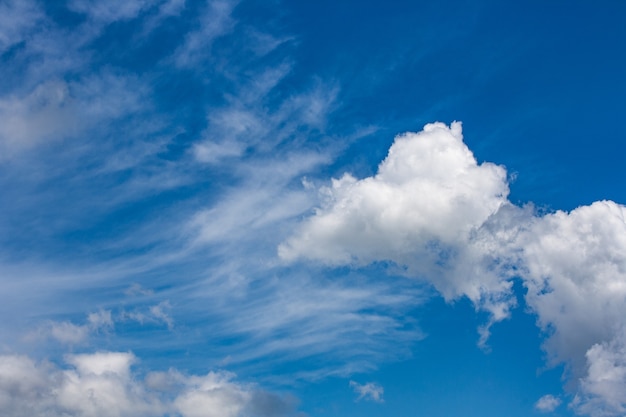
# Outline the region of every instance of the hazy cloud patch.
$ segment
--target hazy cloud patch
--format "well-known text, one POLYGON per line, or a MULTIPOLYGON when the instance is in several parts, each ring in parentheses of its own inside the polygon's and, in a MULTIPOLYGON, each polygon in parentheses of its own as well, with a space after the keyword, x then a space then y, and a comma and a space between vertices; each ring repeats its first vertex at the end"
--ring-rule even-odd
POLYGON ((367 400, 380 403, 384 402, 383 396, 384 390, 382 386, 376 383, 371 382, 364 384, 360 384, 354 381, 350 381, 349 385, 353 388, 354 392, 358 395, 357 401, 363 400, 367 400))

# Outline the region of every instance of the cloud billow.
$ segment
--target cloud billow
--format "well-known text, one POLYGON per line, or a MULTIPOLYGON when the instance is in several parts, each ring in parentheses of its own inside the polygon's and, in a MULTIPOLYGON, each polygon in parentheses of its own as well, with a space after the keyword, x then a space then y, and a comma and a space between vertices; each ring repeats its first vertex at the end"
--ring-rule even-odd
POLYGON ((296 400, 264 391, 251 384, 236 382, 232 373, 218 371, 200 375, 187 375, 175 370, 148 372, 144 377, 132 369, 137 360, 136 356, 129 352, 95 352, 97 353, 69 355, 65 357, 66 366, 59 367, 47 362, 37 362, 25 355, 0 355, 0 408, 5 417, 20 417, 26 415, 53 417, 69 416, 84 417, 94 416, 107 417, 131 416, 138 417, 160 417, 165 416, 196 417, 285 416, 295 415, 296 400))
POLYGON ((297 233, 278 247, 279 256, 288 262, 300 258, 314 259, 333 265, 349 264, 364 265, 377 261, 391 261, 405 268, 407 275, 428 280, 448 301, 465 295, 477 305, 489 311, 498 319, 503 318, 513 301, 509 295, 511 286, 490 269, 493 260, 484 249, 486 242, 477 241, 476 234, 502 207, 509 204, 507 198, 509 191, 505 168, 491 163, 478 164, 472 153, 462 141, 461 123, 454 123, 449 127, 441 123, 427 124, 421 133, 410 133, 398 136, 375 176, 359 180, 348 174, 319 190, 324 202, 314 215, 303 223, 297 233))
POLYGON ((623 318, 626 314, 626 207, 610 201, 601 201, 566 212, 539 214, 529 205, 521 208, 508 201, 508 185, 505 168, 487 162, 479 164, 462 140, 461 125, 455 122, 449 127, 441 123, 427 124, 422 132, 404 134, 397 137, 375 176, 358 180, 347 174, 319 190, 322 203, 278 249, 279 256, 286 262, 308 259, 331 265, 363 266, 378 261, 390 261, 401 267, 405 275, 429 282, 449 301, 466 295, 478 308, 491 312, 490 320, 481 330, 480 344, 487 342, 490 325, 509 316, 515 300, 512 290, 512 278, 520 278, 527 289, 526 303, 537 316, 537 323, 547 336, 544 346, 551 365, 565 363, 571 378, 579 380, 577 394, 571 404, 577 411, 595 416, 623 414, 626 407, 626 355, 623 318))

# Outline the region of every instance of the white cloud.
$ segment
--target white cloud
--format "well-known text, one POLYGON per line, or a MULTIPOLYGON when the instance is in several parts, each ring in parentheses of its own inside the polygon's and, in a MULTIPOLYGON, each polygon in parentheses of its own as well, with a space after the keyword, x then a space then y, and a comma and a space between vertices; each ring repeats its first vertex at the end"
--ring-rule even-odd
POLYGON ((91 335, 101 332, 106 332, 112 329, 114 325, 110 310, 100 310, 99 312, 90 313, 87 317, 87 322, 81 325, 75 324, 69 321, 50 321, 33 333, 29 334, 26 338, 30 340, 34 338, 49 337, 63 344, 74 345, 82 344, 86 343, 91 335))
POLYGON ((262 390, 251 384, 235 383, 233 374, 221 372, 210 372, 203 376, 185 375, 173 369, 167 372, 151 372, 143 379, 131 367, 138 359, 130 352, 98 352, 90 354, 66 355, 67 367, 59 368, 47 362, 38 363, 26 356, 14 355, 0 355, 0 407, 5 417, 20 417, 26 415, 53 417, 73 416, 78 417, 151 417, 177 415, 184 417, 242 417, 246 415, 271 416, 291 416, 295 409, 295 401, 262 390))
POLYGON ((571 405, 578 411, 595 417, 606 416, 622 416, 626 411, 626 333, 623 329, 612 341, 595 344, 586 352, 586 357, 588 366, 586 375, 581 381, 580 391, 571 405))
POLYGON ((359 180, 348 174, 339 179, 333 179, 330 187, 320 189, 324 202, 278 250, 280 257, 288 262, 303 258, 318 260, 333 265, 365 265, 377 261, 392 261, 406 270, 407 275, 428 280, 449 300, 465 295, 477 304, 489 310, 499 319, 506 317, 510 301, 505 300, 511 286, 482 266, 484 254, 483 248, 474 246, 473 235, 507 203, 508 187, 504 168, 490 163, 478 164, 472 153, 463 142, 460 123, 453 123, 449 128, 441 123, 427 124, 422 132, 405 134, 397 137, 375 176, 359 180))
POLYGON ((354 392, 358 394, 357 402, 363 399, 381 403, 384 402, 383 396, 384 390, 382 386, 376 383, 370 382, 362 385, 354 381, 350 381, 349 385, 353 388, 354 392))
POLYGON ((551 412, 555 410, 561 403, 561 399, 552 395, 548 394, 543 396, 535 403, 535 407, 538 411, 543 412, 551 412))
POLYGON ((492 164, 478 164, 462 140, 460 123, 455 123, 449 128, 440 123, 426 126, 423 132, 415 134, 410 133, 397 137, 376 176, 359 180, 346 173, 341 179, 333 179, 331 187, 324 187, 321 191, 326 201, 293 238, 279 248, 280 255, 287 260, 303 257, 320 260, 333 264, 355 263, 364 264, 377 260, 396 260, 399 264, 408 265, 407 255, 423 249, 429 253, 429 246, 452 244, 466 241, 471 231, 479 226, 505 202, 508 191, 504 169, 492 164))
MULTIPOLYGON (((331 160, 332 149, 302 149, 302 145, 323 130, 338 90, 321 83, 305 89, 290 88, 287 96, 273 90, 293 68, 288 61, 250 74, 255 59, 284 43, 286 38, 266 35, 247 27, 242 62, 212 56, 212 43, 236 25, 231 15, 235 2, 208 2, 197 31, 191 32, 174 55, 183 67, 190 65, 203 71, 212 66, 236 86, 223 90, 227 106, 211 108, 202 144, 194 143, 193 133, 185 136, 185 145, 212 155, 216 165, 238 177, 231 188, 204 193, 191 186, 180 199, 188 199, 170 212, 155 210, 157 222, 143 221, 130 232, 124 223, 95 236, 87 232, 120 205, 126 210, 142 194, 128 184, 136 171, 145 169, 146 187, 157 191, 181 170, 205 176, 208 169, 189 162, 188 155, 167 163, 151 165, 164 142, 154 124, 171 122, 155 117, 143 123, 134 123, 135 112, 155 113, 143 81, 124 72, 99 67, 115 50, 95 51, 92 41, 102 34, 105 24, 137 18, 138 28, 156 12, 154 2, 130 1, 123 5, 77 0, 67 5, 85 16, 85 21, 59 31, 50 18, 39 28, 36 43, 29 40, 21 51, 29 75, 0 99, 0 146, 20 154, 3 166, 4 190, 15 190, 16 197, 3 193, 15 214, 3 217, 3 236, 30 236, 44 247, 27 251, 34 257, 57 259, 46 264, 24 261, 10 281, 11 292, 3 291, 2 299, 17 304, 27 298, 25 309, 35 317, 74 316, 97 305, 112 306, 129 282, 149 283, 176 296, 176 307, 184 310, 180 327, 186 326, 185 318, 207 318, 207 327, 218 327, 217 337, 207 337, 211 330, 184 328, 185 337, 164 337, 164 344, 211 343, 225 357, 223 339, 243 336, 233 364, 264 358, 266 363, 325 355, 333 362, 315 375, 371 368, 376 362, 409 350, 403 342, 396 350, 396 343, 421 338, 421 333, 401 319, 401 311, 414 303, 414 293, 397 295, 389 285, 375 285, 363 291, 353 291, 349 283, 327 286, 310 277, 293 277, 274 265, 274 247, 288 231, 292 220, 311 207, 311 193, 298 188, 302 176, 331 160), (178 226, 196 208, 193 235, 200 244, 186 252, 187 237, 178 226), (85 233, 86 241, 64 241, 71 232, 85 233), (251 149, 254 156, 243 161, 229 157, 251 149), (59 252, 46 256, 59 242, 59 252), (240 286, 227 286, 240 278, 240 286), (85 297, 75 297, 77 287, 85 297), (344 334, 359 344, 343 340, 344 334), (209 202, 199 207, 209 193, 209 202), (285 301, 275 304, 277 295, 285 301), (45 232, 47 240, 37 236, 45 232)), ((125 300, 124 309, 108 317, 118 327, 116 333, 102 332, 108 346, 116 346, 120 339, 131 338, 137 345, 146 341, 127 331, 128 320, 174 326, 168 306, 141 300, 125 300)), ((106 316, 94 315, 83 321, 47 322, 44 337, 83 348, 100 341, 95 333, 109 329, 106 316)), ((146 79, 155 80, 173 68, 169 59, 146 72, 146 79)), ((185 4, 174 0, 162 7, 175 14, 185 4)), ((148 297, 141 286, 129 289, 129 293, 148 297)), ((42 351, 59 348, 40 343, 42 351)), ((154 350, 167 348, 154 342, 154 350)), ((14 325, 18 335, 24 326, 14 325)), ((262 401, 254 394, 250 401, 262 401)))
POLYGON ((349 265, 361 267, 377 261, 391 261, 401 268, 397 272, 429 282, 448 300, 464 296, 492 314, 490 320, 480 330, 480 345, 487 341, 490 325, 507 317, 515 302, 511 293, 511 278, 520 277, 527 289, 526 302, 547 338, 543 346, 548 355, 550 365, 566 363, 570 379, 577 382, 578 395, 573 405, 579 412, 595 415, 621 415, 626 406, 626 364, 622 332, 626 313, 626 207, 610 201, 601 201, 566 212, 538 214, 531 205, 519 208, 507 201, 508 187, 504 168, 488 163, 478 164, 462 141, 460 124, 445 125, 437 123, 425 126, 425 131, 398 136, 375 176, 359 180, 347 174, 320 189, 322 203, 277 250, 281 258, 289 263, 304 258, 332 265, 349 265))
POLYGON ((44 16, 37 3, 31 0, 10 0, 0 3, 0 55, 12 46, 21 42, 26 39, 31 32, 40 22, 44 16))
POLYGON ((218 38, 228 33, 232 30, 236 23, 231 15, 237 1, 227 0, 215 0, 208 3, 205 11, 200 15, 199 28, 188 33, 183 44, 174 52, 174 59, 177 65, 181 67, 190 67, 200 62, 209 57, 212 43, 218 38))
MULTIPOLYGON (((326 162, 328 156, 313 153, 305 154, 288 155, 283 161, 275 161, 271 164, 251 163, 250 177, 237 187, 224 194, 222 199, 209 209, 198 212, 189 224, 189 228, 198 238, 199 242, 225 242, 237 239, 252 239, 260 236, 256 233, 251 235, 251 231, 267 230, 271 226, 275 226, 280 222, 294 217, 308 209, 312 202, 309 194, 299 189, 285 189, 287 184, 298 176, 326 162)), ((275 229, 272 233, 279 232, 275 229)))
POLYGON ((270 106, 270 97, 273 90, 291 71, 291 65, 285 62, 279 65, 249 75, 240 85, 236 85, 236 93, 226 95, 227 105, 210 111, 207 118, 208 126, 203 133, 204 140, 194 144, 194 154, 198 161, 213 164, 236 161, 249 149, 261 154, 275 151, 276 146, 284 142, 300 140, 307 133, 323 130, 329 113, 337 94, 336 89, 331 86, 319 85, 312 87, 308 90, 296 93, 270 106))
POLYGON ((69 364, 74 365, 80 374, 84 375, 93 374, 98 376, 107 373, 111 373, 127 377, 129 372, 130 365, 136 360, 133 354, 121 352, 102 352, 91 354, 69 355, 66 360, 69 364))
POLYGON ((65 369, 59 369, 45 362, 37 364, 32 359, 22 356, 0 356, 0 398, 3 398, 2 411, 8 417, 16 417, 26 415, 33 415, 54 417, 68 415, 80 417, 98 416, 102 417, 137 416, 154 416, 163 414, 163 407, 144 390, 142 386, 131 378, 130 367, 135 358, 132 354, 126 353, 107 352, 88 355, 70 355, 66 358, 72 367, 65 369))
POLYGON ((50 384, 56 379, 50 377, 49 372, 53 369, 50 364, 44 363, 37 365, 28 357, 19 355, 0 355, 0 408, 7 417, 15 417, 29 415, 43 415, 44 410, 51 405, 52 401, 48 394, 50 384))
POLYGON ((73 344, 83 343, 89 337, 89 327, 87 326, 76 325, 70 322, 54 322, 50 324, 49 333, 51 337, 62 343, 73 344))
MULTIPOLYGON (((244 143, 230 140, 214 141, 207 141, 196 146, 194 150, 196 158, 201 162, 205 163, 214 164, 222 161, 225 159, 230 159, 239 157, 244 153, 246 146, 244 143)), ((234 116, 235 121, 238 116, 234 116)))
POLYGON ((212 333, 216 336, 229 335, 238 335, 244 340, 236 349, 223 352, 230 355, 230 363, 273 362, 278 358, 282 363, 299 361, 297 378, 314 379, 333 374, 346 376, 354 372, 363 372, 374 369, 379 363, 408 355, 410 343, 425 337, 415 323, 401 317, 404 311, 420 302, 420 294, 413 288, 405 287, 401 294, 391 285, 368 283, 358 280, 365 288, 355 288, 347 283, 323 280, 319 277, 308 279, 292 275, 285 279, 263 284, 256 282, 257 291, 248 293, 246 298, 236 297, 238 290, 231 290, 228 298, 236 301, 231 308, 221 307, 220 323, 212 333), (322 364, 316 360, 312 370, 310 360, 323 357, 322 364))
POLYGON ((184 417, 235 417, 240 415, 251 398, 251 393, 230 382, 231 376, 227 374, 222 374, 210 373, 203 377, 193 377, 188 379, 186 386, 182 393, 178 396, 174 402, 175 407, 184 417))
POLYGON ((131 311, 122 311, 117 320, 123 321, 132 320, 142 324, 150 323, 165 324, 169 330, 172 330, 174 326, 174 321, 169 312, 171 308, 169 301, 164 301, 154 305, 150 306, 147 310, 142 312, 138 308, 131 311))
POLYGON ((97 330, 103 328, 109 328, 113 327, 113 322, 110 310, 100 310, 100 311, 88 314, 88 322, 91 328, 97 330))
POLYGON ((581 388, 584 392, 591 391, 596 398, 604 398, 610 404, 626 404, 626 395, 619 398, 607 391, 610 385, 619 390, 621 383, 613 372, 618 372, 621 365, 619 359, 623 354, 622 332, 626 310, 626 207, 610 201, 600 201, 588 206, 580 207, 568 213, 559 211, 536 219, 522 236, 520 245, 523 249, 523 267, 520 271, 528 288, 527 303, 538 316, 538 325, 549 335, 544 345, 552 364, 567 363, 573 380, 582 378, 581 388), (611 362, 613 368, 607 366, 611 362))
POLYGON ((158 321, 165 323, 170 331, 174 325, 174 321, 169 312, 171 305, 167 300, 156 305, 150 307, 149 311, 152 316, 158 321))
MULTIPOLYGON (((207 273, 203 285, 197 289, 214 309, 207 309, 205 302, 201 305, 204 314, 217 314, 211 333, 215 337, 237 337, 241 342, 235 352, 223 352, 222 356, 231 355, 231 363, 244 364, 262 359, 264 364, 274 363, 279 357, 281 361, 304 360, 299 378, 316 378, 331 373, 344 374, 357 370, 363 371, 375 367, 376 361, 405 354, 408 347, 397 344, 398 340, 413 341, 424 336, 412 325, 404 326, 399 312, 421 300, 414 287, 400 295, 389 285, 374 285, 361 289, 352 289, 349 283, 321 280, 295 271, 287 274, 276 262, 274 248, 290 232, 297 218, 308 210, 314 201, 311 190, 298 187, 302 177, 330 160, 329 154, 300 150, 277 155, 268 142, 302 133, 298 129, 308 130, 307 117, 301 116, 314 91, 301 98, 297 95, 281 104, 277 112, 256 118, 264 127, 230 126, 227 117, 219 117, 219 111, 209 121, 224 121, 207 129, 219 136, 230 132, 236 140, 255 149, 245 162, 238 159, 221 161, 237 174, 236 186, 229 189, 210 208, 199 211, 188 224, 189 235, 196 237, 194 248, 199 251, 209 249, 209 254, 219 260, 207 273), (312 371, 308 358, 325 357, 325 364, 312 371)), ((282 75, 283 71, 278 71, 257 86, 244 89, 250 95, 264 97, 282 75)), ((267 112, 255 106, 248 110, 255 115, 267 112)), ((248 109, 248 103, 243 101, 233 105, 237 108, 248 109)), ((309 119, 319 123, 321 116, 317 114, 309 119)))
MULTIPOLYGON (((489 163, 479 164, 463 142, 460 125, 434 123, 419 132, 399 136, 375 176, 359 180, 347 174, 320 190, 325 202, 278 249, 283 260, 312 259, 332 265, 366 265, 378 261, 393 261, 400 273, 430 282, 448 301, 465 295, 492 316, 481 330, 481 344, 487 341, 490 323, 506 318, 513 304, 509 267, 521 276, 528 291, 525 299, 548 337, 544 345, 551 364, 566 363, 579 392, 573 405, 580 412, 596 415, 622 415, 626 406, 624 332, 626 281, 626 209, 608 200, 573 210, 540 216, 509 203, 505 168, 489 163)), ((159 250, 130 262, 131 267, 116 266, 89 282, 80 274, 12 281, 2 298, 14 306, 24 292, 17 282, 38 283, 40 293, 60 294, 63 287, 108 285, 176 258, 194 259, 201 245, 211 245, 212 255, 225 261, 218 267, 196 267, 212 278, 213 301, 226 297, 233 305, 214 303, 208 315, 225 316, 217 333, 225 337, 246 335, 240 355, 233 355, 233 362, 283 355, 294 358, 323 354, 345 359, 357 351, 368 367, 394 339, 410 342, 420 337, 419 332, 400 331, 401 311, 420 297, 398 295, 391 287, 374 285, 356 290, 342 282, 332 285, 298 277, 289 283, 272 267, 268 251, 312 205, 311 193, 292 187, 298 178, 330 160, 329 155, 303 152, 299 146, 307 135, 323 132, 338 90, 324 84, 286 97, 271 95, 293 68, 288 61, 257 73, 241 72, 235 63, 215 70, 235 86, 223 95, 227 105, 210 110, 202 140, 191 145, 196 160, 227 168, 237 176, 237 186, 224 191, 205 209, 198 209, 187 224, 196 245, 192 251, 142 263, 159 250), (255 276, 271 276, 275 281, 255 285, 256 292, 245 288, 255 276), (355 337, 363 342, 356 348, 343 341, 355 337), (244 165, 238 159, 254 154, 244 165)), ((9 160, 15 153, 89 132, 90 138, 78 146, 56 147, 66 158, 50 158, 51 164, 38 166, 25 158, 24 171, 4 171, 4 191, 13 211, 2 220, 28 235, 29 229, 64 235, 69 219, 92 215, 115 201, 131 202, 137 190, 182 182, 173 164, 154 167, 124 191, 107 192, 92 178, 148 165, 145 161, 159 152, 167 140, 157 139, 146 123, 133 129, 108 124, 147 109, 149 92, 140 78, 102 68, 89 76, 90 44, 107 24, 153 14, 176 15, 185 5, 184 0, 70 1, 67 7, 88 17, 87 23, 66 31, 55 26, 35 1, 0 2, 0 54, 20 43, 3 74, 25 67, 18 84, 8 77, 0 105, 0 160, 9 160), (60 205, 46 194, 71 195, 72 204, 60 205), (63 194, 42 177, 62 178, 63 194), (102 141, 123 131, 129 140, 102 141), (79 160, 91 170, 77 170, 79 160), (120 142, 133 144, 120 150, 120 142), (104 154, 108 161, 94 160, 104 154)), ((116 356, 68 356, 68 368, 62 370, 19 356, 3 356, 0 365, 1 408, 15 415, 44 415, 46 409, 85 415, 114 412, 150 413, 163 405, 130 379, 133 357, 123 354, 116 356), (86 387, 102 394, 100 406, 116 396, 122 399, 103 412, 97 404, 71 399, 86 395, 86 387), (17 392, 23 401, 17 404, 8 393, 17 392), (56 387, 65 400, 48 390, 47 385, 56 387)), ((209 1, 196 30, 189 33, 172 57, 176 65, 187 68, 211 61, 214 42, 237 27, 232 14, 237 2, 209 1)), ((82 325, 68 321, 48 322, 41 333, 62 343, 75 345, 88 342, 95 333, 113 328, 115 320, 132 319, 174 327, 168 304, 161 302, 114 318, 108 310, 90 314, 82 325)), ((221 373, 191 381, 187 377, 179 411, 192 402, 228 405, 233 398, 253 403, 256 397, 221 373), (219 385, 217 391, 206 387, 209 382, 219 385)), ((249 29, 247 41, 254 57, 245 56, 242 68, 288 40, 249 29)), ((150 246, 172 230, 149 240, 142 234, 140 244, 150 246)), ((3 223, 3 235, 11 239, 18 232, 3 223)), ((55 296, 34 293, 28 297, 49 301, 55 296)), ((128 248, 128 241, 119 240, 116 255, 128 248)), ((223 409, 224 415, 243 413, 242 408, 223 409)), ((30 305, 45 315, 50 305, 30 305)), ((150 295, 138 286, 129 293, 150 295)))

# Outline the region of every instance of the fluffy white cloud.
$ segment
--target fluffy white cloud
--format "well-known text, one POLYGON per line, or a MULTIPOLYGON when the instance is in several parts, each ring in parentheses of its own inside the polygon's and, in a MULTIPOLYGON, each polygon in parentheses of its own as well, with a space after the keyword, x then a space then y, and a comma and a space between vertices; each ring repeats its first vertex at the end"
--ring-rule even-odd
POLYGON ((57 417, 68 415, 84 417, 99 416, 103 417, 142 416, 154 416, 163 414, 164 408, 156 399, 152 397, 131 377, 130 366, 135 359, 131 353, 106 352, 89 355, 69 355, 66 360, 74 367, 64 370, 59 369, 48 363, 36 363, 26 356, 0 356, 0 398, 3 414, 8 417, 30 415, 57 417))
POLYGON ((470 231, 479 226, 505 202, 508 190, 504 168, 488 163, 478 165, 470 151, 462 142, 461 125, 455 122, 450 128, 438 123, 427 125, 421 133, 410 133, 397 137, 386 158, 381 164, 376 176, 359 180, 346 173, 341 179, 333 179, 331 187, 325 187, 321 191, 326 199, 325 203, 301 229, 297 235, 279 248, 279 254, 286 260, 305 257, 335 264, 354 263, 364 264, 377 260, 391 260, 420 269, 422 265, 410 260, 418 252, 423 252, 432 264, 439 258, 443 263, 445 254, 439 250, 467 241, 470 231))
POLYGON ((371 382, 364 384, 360 384, 354 381, 350 381, 349 385, 353 388, 354 392, 358 394, 357 401, 364 399, 369 400, 376 402, 384 402, 383 397, 384 392, 384 388, 380 385, 376 383, 371 382))
POLYGON ((37 363, 30 358, 18 355, 0 355, 0 408, 6 417, 33 415, 48 417, 72 416, 77 417, 139 417, 175 415, 183 417, 238 417, 246 415, 269 416, 286 416, 292 414, 295 404, 293 400, 262 391, 250 384, 241 384, 233 381, 234 375, 222 372, 211 372, 204 376, 187 376, 175 370, 150 373, 143 380, 130 368, 138 359, 130 352, 99 352, 91 354, 69 355, 65 359, 69 366, 63 369, 46 362, 37 363))
POLYGON ((622 415, 626 409, 626 353, 624 331, 624 319, 626 312, 626 207, 610 201, 600 201, 588 206, 580 207, 569 213, 557 212, 536 220, 523 239, 525 270, 525 282, 528 289, 527 299, 529 306, 537 313, 539 325, 550 335, 544 346, 554 363, 563 362, 569 365, 573 378, 580 379, 579 392, 572 404, 579 412, 595 416, 607 416, 622 415))
POLYGON ((441 123, 427 124, 422 132, 405 134, 397 137, 375 176, 359 180, 348 174, 339 179, 333 179, 331 186, 320 189, 324 201, 313 217, 305 221, 295 235, 278 247, 280 258, 289 261, 304 258, 319 260, 332 265, 349 264, 364 265, 377 261, 391 261, 406 269, 407 275, 427 280, 449 300, 465 295, 500 319, 506 316, 510 302, 505 300, 511 286, 489 270, 490 259, 485 258, 484 242, 478 241, 473 235, 504 206, 508 205, 507 196, 509 191, 504 168, 487 162, 479 164, 462 140, 461 123, 455 122, 449 127, 441 123))
POLYGON ((581 381, 581 392, 577 395, 572 404, 578 411, 594 416, 609 416, 624 415, 626 411, 626 333, 622 330, 621 334, 609 342, 605 342, 593 345, 586 353, 588 368, 587 374, 581 381))
POLYGON ((47 394, 51 380, 48 371, 52 368, 49 364, 43 363, 38 366, 27 357, 16 355, 1 355, 0 360, 0 408, 6 416, 45 415, 41 412, 51 404, 51 400, 47 394))
POLYGON ((60 383, 51 394, 60 410, 66 410, 74 415, 81 416, 150 416, 162 413, 163 407, 158 400, 144 389, 142 385, 134 380, 131 376, 130 367, 136 359, 133 354, 118 352, 104 352, 93 354, 73 355, 67 356, 67 362, 75 368, 61 371, 60 383))
POLYGON ((549 394, 543 396, 535 403, 535 407, 538 411, 543 412, 552 412, 561 404, 561 400, 559 398, 549 394))
POLYGON ((568 213, 559 211, 534 220, 520 240, 520 245, 523 249, 523 264, 522 273, 528 292, 526 296, 527 303, 537 315, 539 326, 549 335, 544 345, 552 363, 568 363, 572 378, 580 379, 580 392, 574 404, 580 411, 593 415, 621 415, 626 407, 626 352, 624 348, 624 319, 626 312, 626 207, 610 201, 600 201, 588 206, 580 207, 568 213))
POLYGON ((227 374, 222 374, 210 373, 203 377, 192 377, 187 381, 187 385, 185 389, 174 402, 175 407, 180 413, 186 417, 233 417, 240 416, 245 406, 251 400, 251 393, 230 382, 231 377, 227 374))
MULTIPOLYGON (((509 310, 515 303, 510 291, 512 277, 520 277, 527 290, 526 303, 537 316, 537 323, 547 336, 544 346, 551 365, 566 364, 571 380, 578 381, 576 399, 572 404, 579 412, 598 416, 622 415, 626 407, 626 358, 623 332, 626 305, 626 207, 610 201, 601 201, 566 212, 539 214, 531 206, 519 207, 507 201, 508 187, 504 168, 488 163, 478 164, 462 141, 461 125, 455 122, 449 127, 437 122, 426 126, 422 132, 402 135, 397 138, 375 176, 359 180, 347 174, 320 190, 324 202, 311 217, 303 221, 296 233, 278 248, 279 256, 288 262, 303 258, 331 264, 362 266, 377 261, 391 261, 402 268, 406 275, 428 281, 448 300, 464 295, 493 316, 481 330, 480 344, 487 340, 491 324, 508 316, 509 310)), ((544 397, 536 407, 546 410, 556 405, 553 397, 544 397)))

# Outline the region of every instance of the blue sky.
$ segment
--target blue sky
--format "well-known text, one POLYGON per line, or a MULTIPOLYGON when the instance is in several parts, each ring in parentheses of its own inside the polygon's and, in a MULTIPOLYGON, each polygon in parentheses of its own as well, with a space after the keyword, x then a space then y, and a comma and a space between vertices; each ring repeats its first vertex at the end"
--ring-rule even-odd
POLYGON ((66 1, 0 0, 0 361, 0 408, 2 415, 223 417, 308 416, 622 416, 626 414, 626 199, 622 178, 625 148, 621 123, 626 111, 626 2, 465 1, 421 2, 305 2, 205 0, 70 0, 66 1))

